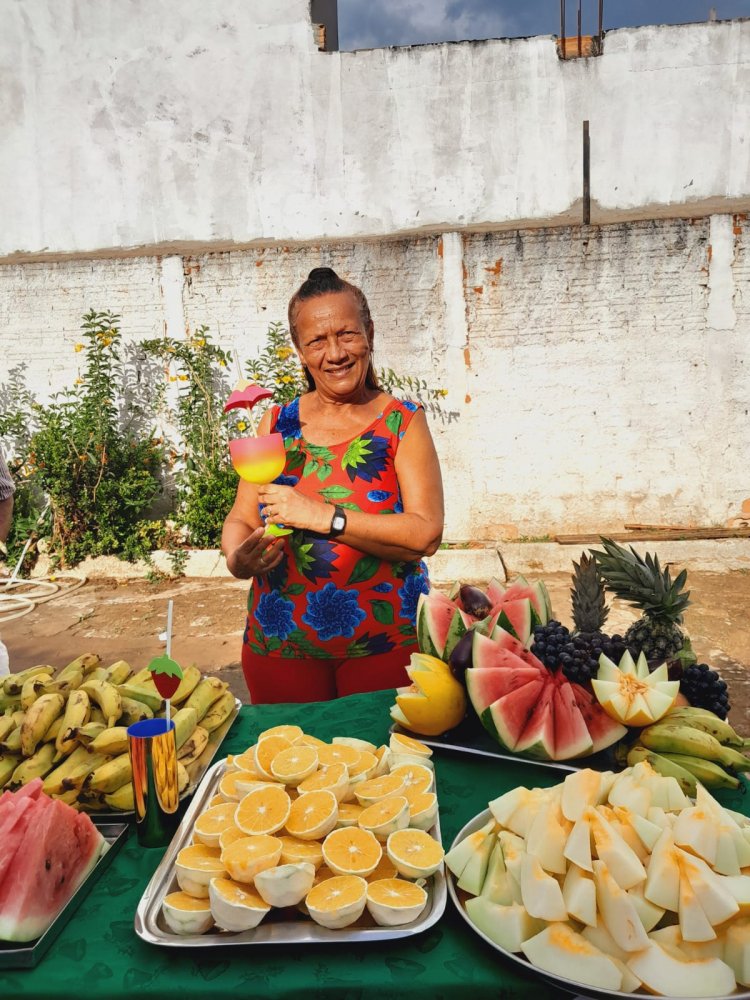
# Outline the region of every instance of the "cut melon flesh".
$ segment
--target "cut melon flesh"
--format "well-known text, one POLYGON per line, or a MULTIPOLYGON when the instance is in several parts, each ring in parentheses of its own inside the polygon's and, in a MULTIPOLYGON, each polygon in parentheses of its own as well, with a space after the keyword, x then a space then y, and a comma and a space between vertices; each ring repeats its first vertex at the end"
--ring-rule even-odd
POLYGON ((627 963, 632 972, 638 977, 649 992, 676 997, 718 997, 730 995, 735 989, 735 978, 731 968, 719 959, 682 961, 652 940, 647 947, 629 959, 627 963))
POLYGON ((627 650, 617 665, 601 653, 597 676, 591 682, 594 693, 601 706, 613 719, 627 726, 646 726, 663 717, 672 707, 679 692, 679 681, 669 681, 666 663, 651 672, 645 657, 641 653, 636 664, 627 650))
POLYGON ((518 903, 507 905, 500 905, 483 896, 479 896, 466 901, 465 908, 470 919, 483 934, 500 947, 512 953, 520 952, 524 941, 540 932, 545 926, 543 921, 531 917, 523 906, 518 903))
POLYGON ((525 854, 521 863, 521 891, 523 904, 530 915, 539 919, 549 922, 566 920, 568 916, 560 886, 556 879, 544 872, 537 858, 525 854))
POLYGON ((482 886, 481 895, 487 898, 490 902, 505 906, 515 903, 521 903, 522 899, 519 885, 509 872, 505 864, 503 848, 500 841, 496 841, 490 859, 484 882, 482 886))
POLYGON ((529 961, 538 968, 553 975, 604 990, 621 991, 622 975, 613 961, 583 937, 565 924, 553 923, 537 935, 523 942, 522 949, 529 961))
POLYGON ((563 897, 569 916, 583 924, 591 926, 597 926, 597 915, 596 886, 592 878, 576 865, 570 865, 564 880, 562 888, 563 897))

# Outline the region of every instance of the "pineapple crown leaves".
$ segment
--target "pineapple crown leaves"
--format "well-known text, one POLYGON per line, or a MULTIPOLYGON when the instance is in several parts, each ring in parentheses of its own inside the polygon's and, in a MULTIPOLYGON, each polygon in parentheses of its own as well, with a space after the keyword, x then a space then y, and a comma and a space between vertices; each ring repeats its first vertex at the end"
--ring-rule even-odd
POLYGON ((165 674, 175 676, 182 679, 183 672, 179 664, 166 654, 163 654, 151 660, 148 666, 148 670, 153 674, 165 674))
POLYGON ((601 541, 605 552, 591 550, 601 577, 617 597, 642 610, 647 618, 656 621, 681 623, 684 612, 690 603, 688 591, 684 591, 688 571, 683 569, 673 581, 667 568, 662 570, 657 556, 648 553, 642 558, 631 545, 628 550, 612 540, 602 536, 601 541))
POLYGON ((584 551, 581 555, 579 564, 573 561, 574 571, 572 578, 573 586, 570 591, 571 595, 572 612, 576 630, 580 632, 596 632, 603 628, 609 613, 605 598, 605 590, 594 558, 589 557, 584 551))

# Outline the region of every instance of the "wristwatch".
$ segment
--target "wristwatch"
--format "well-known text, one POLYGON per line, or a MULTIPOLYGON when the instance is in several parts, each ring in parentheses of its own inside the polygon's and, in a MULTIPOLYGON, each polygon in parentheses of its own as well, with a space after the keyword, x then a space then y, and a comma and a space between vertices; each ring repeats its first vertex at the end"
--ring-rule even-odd
POLYGON ((329 532, 329 537, 335 537, 343 533, 346 527, 347 520, 345 510, 341 507, 335 504, 334 508, 334 512, 329 532))

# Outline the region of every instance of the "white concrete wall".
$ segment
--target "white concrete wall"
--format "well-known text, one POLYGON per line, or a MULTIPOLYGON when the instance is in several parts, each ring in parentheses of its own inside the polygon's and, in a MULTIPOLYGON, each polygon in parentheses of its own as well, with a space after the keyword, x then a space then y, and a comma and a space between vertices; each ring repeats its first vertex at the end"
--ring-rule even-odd
POLYGON ((202 248, 304 240, 377 238, 418 231, 436 232, 557 224, 580 221, 582 120, 590 119, 593 222, 740 211, 750 207, 750 20, 621 30, 607 33, 603 57, 559 62, 552 37, 456 43, 347 53, 321 53, 315 49, 307 0, 158 0, 0 0, 0 119, 4 122, 0 172, 0 259, 138 249, 202 248))
POLYGON ((4 352, 0 370, 27 361, 30 385, 43 397, 76 377, 80 356, 74 352, 82 312, 91 307, 122 312, 124 338, 132 341, 207 324, 220 343, 245 358, 259 350, 270 321, 285 320, 287 298, 312 267, 327 263, 365 288, 376 324, 376 362, 447 388, 447 419, 432 418, 446 485, 448 539, 496 539, 622 527, 624 522, 724 525, 750 493, 747 464, 750 399, 750 223, 745 217, 721 215, 699 220, 662 220, 587 228, 571 227, 256 249, 194 256, 0 266, 0 328, 4 352))

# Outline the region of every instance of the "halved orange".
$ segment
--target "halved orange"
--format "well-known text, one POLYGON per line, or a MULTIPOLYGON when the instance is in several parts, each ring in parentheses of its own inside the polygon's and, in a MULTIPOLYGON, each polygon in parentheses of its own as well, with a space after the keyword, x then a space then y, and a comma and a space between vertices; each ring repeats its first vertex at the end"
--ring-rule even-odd
POLYGON ((358 764, 360 757, 360 751, 348 746, 340 744, 328 745, 318 748, 318 759, 320 767, 326 767, 332 764, 338 763, 342 763, 347 767, 347 771, 351 773, 351 769, 358 764))
POLYGON ((443 846, 425 831, 409 828, 392 833, 387 840, 387 853, 400 875, 414 879, 431 875, 441 866, 444 855, 443 846))
POLYGON ((361 828, 370 832, 381 842, 385 842, 390 834, 397 830, 404 829, 409 825, 410 810, 408 800, 402 796, 391 796, 374 803, 363 810, 358 819, 358 824, 361 828))
POLYGON ((348 827, 358 825, 358 819, 364 807, 355 802, 341 802, 339 805, 339 813, 337 823, 337 827, 348 827))
POLYGON ((270 766, 275 756, 283 750, 291 748, 292 744, 287 738, 280 734, 265 737, 256 744, 254 752, 254 758, 255 770, 268 779, 273 780, 273 776, 270 766))
POLYGON ((372 881, 386 879, 396 878, 398 874, 395 867, 385 852, 380 861, 376 867, 366 878, 368 883, 372 881))
POLYGON ((316 771, 318 764, 318 754, 315 748, 304 746, 293 746, 288 749, 282 750, 274 756, 270 764, 271 773, 276 779, 292 787, 297 786, 316 771))
POLYGON ((305 900, 306 907, 312 919, 323 926, 331 928, 340 928, 348 926, 359 918, 363 912, 366 902, 366 892, 367 884, 363 878, 356 876, 337 876, 317 883, 309 892, 305 900))
POLYGON ((323 861, 322 845, 316 841, 298 839, 289 835, 281 835, 280 839, 282 844, 281 863, 286 864, 305 862, 312 863, 316 870, 320 867, 323 861))
POLYGON ((349 777, 347 767, 342 763, 338 763, 316 771, 299 783, 297 787, 300 793, 323 789, 327 789, 333 792, 339 802, 347 792, 349 788, 349 777))
POLYGON ((326 742, 316 737, 309 734, 305 734, 295 741, 295 745, 299 745, 310 746, 318 749, 329 745, 326 742))
POLYGON ((241 796, 241 794, 237 786, 237 781, 243 772, 236 770, 226 772, 222 777, 219 783, 218 790, 219 795, 227 802, 238 801, 241 796))
POLYGON ((258 781, 264 777, 257 770, 255 764, 255 744, 241 754, 234 757, 233 762, 235 770, 241 770, 246 772, 250 775, 254 775, 258 781))
POLYGON ((364 781, 354 787, 354 793, 360 804, 367 806, 387 797, 401 794, 406 786, 406 776, 392 773, 364 781))
POLYGON ((221 862, 233 881, 250 884, 257 873, 274 866, 278 863, 281 853, 281 843, 278 838, 267 835, 249 836, 237 840, 221 852, 221 862))
POLYGON ((403 793, 409 803, 410 811, 409 825, 417 829, 428 830, 434 825, 438 811, 437 795, 433 792, 426 792, 408 789, 403 793))
POLYGON ((248 836, 245 832, 233 825, 222 831, 219 836, 219 846, 222 852, 231 844, 240 839, 242 839, 248 836))
POLYGON ((222 796, 217 794, 210 799, 207 805, 207 808, 226 803, 227 800, 222 796))
POLYGON ((235 802, 222 802, 222 804, 210 807, 198 816, 193 827, 193 836, 195 841, 214 847, 219 846, 219 837, 223 830, 234 825, 234 812, 237 807, 235 802))
POLYGON ((338 875, 352 875, 365 876, 372 872, 382 857, 382 847, 373 834, 358 827, 343 827, 330 832, 323 842, 323 855, 326 865, 338 875))
POLYGON ((197 898, 182 891, 168 893, 163 899, 162 912, 165 921, 170 929, 177 934, 184 935, 201 934, 208 930, 214 923, 208 898, 197 898))
POLYGON ((270 736, 283 736, 292 744, 305 735, 301 727, 297 725, 283 724, 266 729, 258 735, 258 742, 270 736))
POLYGON ((389 748, 395 753, 405 753, 428 758, 433 755, 433 750, 429 747, 417 740, 411 737, 401 733, 392 733, 389 742, 389 748))
POLYGON ((367 741, 360 738, 350 737, 334 737, 331 742, 334 745, 346 745, 354 748, 360 751, 368 751, 374 753, 376 749, 375 745, 367 741))
POLYGON ((413 788, 420 791, 432 791, 434 784, 434 772, 428 767, 418 764, 404 764, 394 767, 390 773, 405 777, 406 788, 413 788))
POLYGON ((350 779, 354 782, 363 781, 373 776, 378 766, 378 760, 374 753, 366 750, 359 750, 359 760, 355 764, 348 768, 350 779))
POLYGON ((272 786, 264 787, 260 786, 246 795, 235 808, 234 817, 234 824, 248 835, 271 834, 281 829, 287 821, 291 807, 291 802, 288 794, 283 788, 272 786))
POLYGON ((214 878, 209 885, 209 898, 213 915, 217 924, 226 930, 236 932, 255 928, 271 908, 260 896, 254 886, 237 882, 224 878, 214 878))
POLYGON ((290 813, 286 823, 286 832, 292 836, 304 840, 315 840, 324 836, 335 827, 338 814, 338 803, 334 794, 330 790, 323 789, 315 791, 307 792, 299 796, 291 805, 290 813))
POLYGON ((178 852, 175 862, 175 872, 178 884, 182 890, 190 895, 200 898, 208 898, 208 886, 211 878, 223 875, 225 870, 219 849, 198 843, 183 848, 178 852))
POLYGON ((409 923, 419 916, 427 904, 427 893, 420 885, 400 879, 382 879, 369 882, 367 888, 367 909, 377 924, 383 926, 392 926, 409 923))

